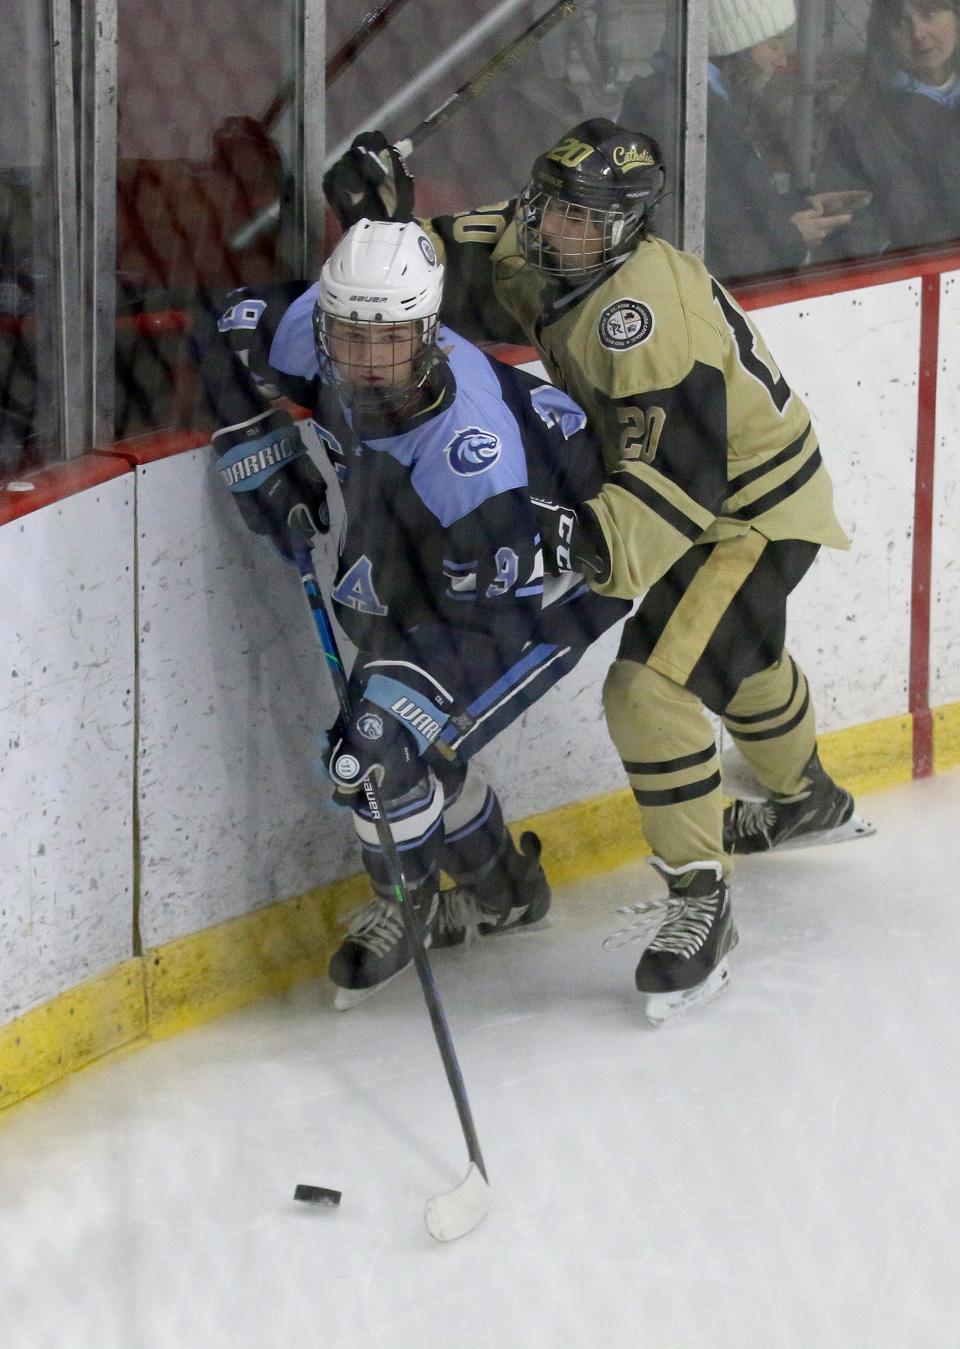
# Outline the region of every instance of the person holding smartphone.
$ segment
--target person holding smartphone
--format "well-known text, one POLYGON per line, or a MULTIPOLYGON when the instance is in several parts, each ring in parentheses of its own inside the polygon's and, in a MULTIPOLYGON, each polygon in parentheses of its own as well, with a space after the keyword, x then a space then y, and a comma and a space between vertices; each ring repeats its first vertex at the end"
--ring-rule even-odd
POLYGON ((862 79, 834 119, 827 140, 819 181, 834 199, 842 189, 858 191, 864 207, 831 244, 832 256, 849 256, 946 241, 960 237, 960 186, 957 171, 960 160, 960 59, 958 55, 960 0, 874 0, 868 22, 865 66, 862 79))
MULTIPOLYGON (((764 94, 771 82, 786 71, 790 63, 784 37, 796 21, 794 0, 711 0, 709 22, 705 263, 713 274, 723 280, 796 268, 816 258, 826 238, 852 218, 845 204, 830 194, 807 196, 780 190, 780 178, 789 171, 789 154, 773 121, 764 94)), ((619 121, 624 126, 645 126, 661 145, 674 140, 665 121, 678 105, 674 62, 664 52, 654 58, 654 75, 633 80, 627 88, 619 121)))

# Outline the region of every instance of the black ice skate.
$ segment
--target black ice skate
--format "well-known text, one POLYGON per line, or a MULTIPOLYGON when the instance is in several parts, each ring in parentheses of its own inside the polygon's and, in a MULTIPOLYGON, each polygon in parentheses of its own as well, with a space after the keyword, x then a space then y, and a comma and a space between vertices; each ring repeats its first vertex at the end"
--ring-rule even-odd
MULTIPOLYGON (((335 1007, 345 1011, 378 990, 408 967, 413 959, 398 902, 392 898, 378 897, 353 914, 346 936, 330 961, 329 976, 336 986, 335 1007)), ((437 927, 440 902, 436 889, 431 887, 429 893, 422 896, 413 895, 409 898, 420 923, 425 946, 431 946, 437 927)))
POLYGON ((872 835, 876 828, 854 812, 854 801, 849 792, 835 784, 822 767, 816 749, 804 769, 804 775, 812 784, 804 793, 789 797, 774 796, 762 801, 736 799, 724 812, 724 848, 726 852, 739 854, 839 842, 872 835))
MULTIPOLYGON (((674 870, 655 857, 649 861, 666 879, 669 891, 667 913, 640 960, 634 976, 644 1014, 650 1023, 658 1026, 675 1015, 706 1002, 722 991, 729 977, 727 955, 737 945, 738 935, 732 921, 729 894, 718 862, 693 863, 674 870)), ((625 928, 606 941, 607 947, 643 937, 650 931, 651 905, 642 903, 619 910, 641 915, 633 930, 625 928)))
POLYGON ((438 947, 459 945, 474 935, 484 936, 542 925, 550 908, 551 891, 540 862, 541 844, 537 835, 530 830, 521 835, 519 853, 509 841, 504 862, 479 882, 458 885, 441 893, 440 906, 433 943, 438 947))

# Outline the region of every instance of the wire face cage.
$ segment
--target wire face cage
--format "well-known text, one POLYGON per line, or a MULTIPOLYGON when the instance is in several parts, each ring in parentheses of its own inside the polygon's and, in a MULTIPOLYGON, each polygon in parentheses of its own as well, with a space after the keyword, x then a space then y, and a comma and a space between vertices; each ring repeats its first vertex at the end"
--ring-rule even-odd
POLYGON ((553 194, 527 188, 520 197, 517 216, 519 247, 527 261, 544 273, 571 277, 588 276, 598 271, 623 252, 625 241, 629 241, 639 226, 639 215, 635 212, 585 206, 573 203, 553 194))
POLYGON ((353 408, 385 412, 402 410, 423 384, 433 363, 438 325, 437 315, 399 322, 387 322, 339 316, 319 310, 317 322, 317 338, 322 366, 353 408))

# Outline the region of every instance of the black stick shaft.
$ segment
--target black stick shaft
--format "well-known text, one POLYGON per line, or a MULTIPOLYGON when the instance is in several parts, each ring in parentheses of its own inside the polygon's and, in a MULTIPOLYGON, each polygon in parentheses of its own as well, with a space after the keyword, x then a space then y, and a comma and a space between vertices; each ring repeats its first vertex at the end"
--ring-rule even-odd
MULTIPOLYGON (((428 960, 417 916, 407 894, 399 855, 376 784, 367 777, 362 784, 386 864, 391 885, 399 905, 406 934, 466 1143, 469 1156, 486 1180, 487 1174, 468 1100, 464 1081, 431 967, 428 960)), ((294 553, 302 584, 322 645, 333 684, 344 717, 349 718, 352 712, 348 682, 333 630, 313 567, 309 542, 295 544, 294 553)))
POLYGON ((355 31, 327 61, 324 74, 328 83, 332 82, 346 66, 352 63, 375 34, 388 23, 408 0, 386 0, 378 8, 365 15, 355 31))
POLYGON ((521 34, 487 61, 483 67, 452 94, 436 109, 397 143, 397 148, 405 156, 459 113, 465 104, 482 93, 489 83, 505 69, 521 59, 527 51, 559 22, 577 9, 577 0, 558 0, 555 4, 521 34))
MULTIPOLYGON (((352 63, 373 37, 406 4, 408 0, 387 0, 377 8, 365 15, 354 32, 325 63, 325 81, 329 85, 352 63)), ((266 133, 270 130, 293 98, 295 82, 291 76, 284 83, 259 119, 260 126, 266 133)))

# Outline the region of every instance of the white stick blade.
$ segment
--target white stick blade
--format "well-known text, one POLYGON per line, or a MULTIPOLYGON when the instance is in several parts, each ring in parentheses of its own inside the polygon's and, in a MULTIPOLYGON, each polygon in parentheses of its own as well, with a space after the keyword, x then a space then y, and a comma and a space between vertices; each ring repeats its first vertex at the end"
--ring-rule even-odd
POLYGON ((483 1220, 490 1208, 491 1196, 489 1185, 475 1163, 471 1162, 465 1177, 459 1185, 448 1193, 430 1199, 426 1202, 424 1217, 428 1231, 436 1240, 446 1242, 455 1240, 473 1230, 483 1220))

